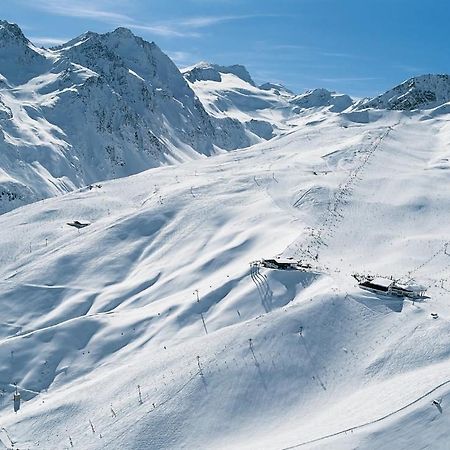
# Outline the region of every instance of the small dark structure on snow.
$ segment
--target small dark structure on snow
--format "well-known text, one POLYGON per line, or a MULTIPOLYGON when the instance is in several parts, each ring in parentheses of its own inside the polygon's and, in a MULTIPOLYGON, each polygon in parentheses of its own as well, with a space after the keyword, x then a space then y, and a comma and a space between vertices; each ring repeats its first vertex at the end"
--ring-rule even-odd
POLYGON ((274 257, 269 259, 262 259, 256 263, 260 264, 259 265, 266 268, 282 270, 295 270, 299 271, 312 272, 316 271, 311 264, 303 262, 300 260, 296 260, 293 258, 274 257))
POLYGON ((13 396, 14 410, 17 413, 19 410, 20 409, 21 397, 20 393, 18 391, 17 385, 15 385, 15 392, 13 396))
POLYGON ((78 229, 80 229, 86 227, 90 225, 90 223, 88 222, 83 223, 77 220, 75 220, 75 221, 67 223, 67 225, 74 227, 78 229))

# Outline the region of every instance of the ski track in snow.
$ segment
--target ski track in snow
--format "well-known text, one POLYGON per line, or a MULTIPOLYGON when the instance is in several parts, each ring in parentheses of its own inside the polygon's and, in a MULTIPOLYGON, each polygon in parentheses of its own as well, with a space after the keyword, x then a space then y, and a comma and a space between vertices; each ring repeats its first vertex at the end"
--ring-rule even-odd
POLYGON ((365 423, 358 425, 324 436, 306 441, 289 447, 286 447, 282 450, 289 450, 318 442, 338 436, 344 434, 353 432, 385 420, 407 409, 421 401, 450 383, 450 380, 446 380, 435 387, 409 403, 381 417, 365 423))

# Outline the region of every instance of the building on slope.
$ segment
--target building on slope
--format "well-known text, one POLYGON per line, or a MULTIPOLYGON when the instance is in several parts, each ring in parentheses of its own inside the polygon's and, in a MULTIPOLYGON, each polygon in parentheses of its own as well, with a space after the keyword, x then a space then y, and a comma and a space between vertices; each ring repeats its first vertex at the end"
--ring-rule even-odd
POLYGON ((416 299, 421 299, 428 298, 424 295, 427 290, 425 286, 412 284, 402 284, 390 278, 365 276, 353 275, 358 282, 358 286, 362 289, 371 292, 400 297, 406 297, 416 299))

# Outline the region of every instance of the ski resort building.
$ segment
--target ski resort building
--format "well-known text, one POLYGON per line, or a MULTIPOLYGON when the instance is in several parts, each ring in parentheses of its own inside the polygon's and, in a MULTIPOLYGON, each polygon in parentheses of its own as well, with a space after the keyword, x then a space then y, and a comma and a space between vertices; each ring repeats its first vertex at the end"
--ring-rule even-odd
POLYGON ((371 292, 384 294, 401 297, 416 298, 425 298, 426 287, 423 286, 410 284, 411 285, 397 283, 395 280, 389 278, 377 277, 364 277, 354 276, 358 280, 358 284, 360 288, 371 292))
POLYGON ((267 268, 283 270, 305 270, 307 271, 312 269, 311 264, 305 263, 301 261, 297 260, 293 258, 274 257, 269 259, 263 259, 260 261, 260 265, 267 268))

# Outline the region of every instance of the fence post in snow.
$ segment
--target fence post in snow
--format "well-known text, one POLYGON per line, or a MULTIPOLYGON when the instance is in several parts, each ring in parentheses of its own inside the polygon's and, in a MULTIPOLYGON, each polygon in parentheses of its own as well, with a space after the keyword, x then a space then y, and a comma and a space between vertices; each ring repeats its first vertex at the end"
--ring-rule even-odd
POLYGON ((199 370, 199 373, 201 377, 203 377, 203 373, 202 368, 200 362, 200 356, 195 357, 197 358, 197 362, 199 370))
POLYGON ((17 383, 14 383, 15 387, 15 392, 13 396, 14 407, 14 411, 16 414, 18 410, 19 412, 21 401, 21 396, 19 392, 18 393, 17 383))
POLYGON ((137 385, 139 400, 139 404, 141 404, 142 406, 143 402, 141 392, 140 385, 137 385))
POLYGON ((209 334, 208 333, 206 325, 204 318, 203 313, 200 313, 203 325, 205 332, 205 334, 209 334))

